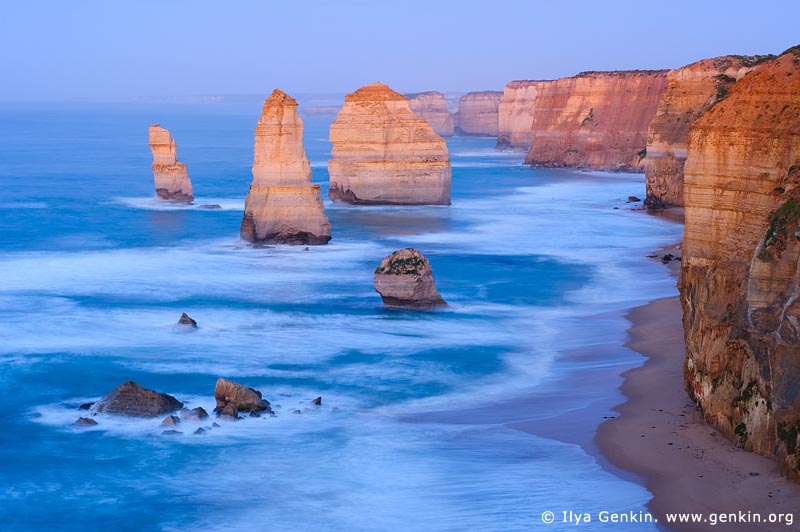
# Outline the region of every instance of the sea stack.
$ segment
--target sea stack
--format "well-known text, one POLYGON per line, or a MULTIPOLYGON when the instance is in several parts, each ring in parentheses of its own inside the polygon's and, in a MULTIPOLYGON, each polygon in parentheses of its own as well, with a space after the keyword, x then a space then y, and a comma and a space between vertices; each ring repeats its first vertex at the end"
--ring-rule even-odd
POLYGON ((667 86, 667 70, 646 71, 585 72, 570 78, 564 78, 537 85, 532 123, 531 146, 524 161, 530 165, 548 167, 572 167, 598 170, 642 172, 644 168, 649 123, 655 115, 661 95, 667 86))
POLYGON ((405 95, 409 101, 409 106, 414 113, 421 118, 425 119, 431 126, 435 133, 443 137, 448 137, 454 135, 454 120, 447 108, 447 101, 442 93, 433 91, 410 94, 405 95))
POLYGON ((391 204, 404 205, 427 204, 450 205, 451 171, 447 147, 444 139, 435 133, 430 125, 411 110, 407 99, 384 84, 373 82, 346 96, 344 105, 331 125, 330 137, 333 147, 329 167, 330 181, 329 196, 333 201, 355 204, 391 204))
POLYGON ((384 306, 393 308, 428 309, 447 305, 437 290, 429 262, 419 251, 411 248, 396 251, 384 258, 374 275, 374 285, 376 290, 381 296, 384 306))
POLYGON ((458 109, 458 130, 464 135, 497 136, 498 132, 498 109, 503 92, 495 91, 469 92, 460 98, 458 109))
POLYGON ((798 388, 800 331, 800 93, 800 45, 772 61, 761 63, 728 90, 728 94, 696 121, 690 130, 685 168, 684 195, 686 218, 680 287, 686 343, 685 377, 687 390, 700 407, 706 421, 743 448, 775 458, 790 476, 800 479, 800 392, 798 388))
POLYGON ((319 186, 311 183, 311 168, 303 147, 303 123, 297 112, 297 101, 276 88, 263 105, 261 116, 255 131, 253 178, 245 203, 245 210, 240 230, 241 238, 258 245, 269 244, 285 244, 314 245, 325 244, 331 239, 331 226, 325 214, 319 186))
POLYGON ((516 80, 508 83, 504 88, 498 108, 498 119, 497 148, 529 149, 531 143, 533 118, 539 86, 550 82, 546 81, 516 80))
POLYGON ((187 173, 186 166, 177 160, 176 151, 177 146, 169 131, 158 124, 152 124, 149 129, 149 143, 153 158, 152 169, 154 177, 156 193, 162 199, 178 202, 190 203, 194 200, 192 185, 187 173))
POLYGON ((683 205, 683 179, 690 126, 729 91, 732 84, 743 77, 757 63, 775 56, 725 56, 716 58, 702 60, 669 72, 667 88, 661 97, 656 114, 649 126, 646 153, 646 181, 647 195, 644 204, 651 208, 661 208, 683 205))

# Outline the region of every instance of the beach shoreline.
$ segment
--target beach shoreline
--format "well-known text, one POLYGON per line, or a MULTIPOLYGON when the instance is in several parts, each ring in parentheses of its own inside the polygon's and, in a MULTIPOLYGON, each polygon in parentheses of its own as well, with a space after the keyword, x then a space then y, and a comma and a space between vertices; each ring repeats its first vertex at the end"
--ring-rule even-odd
MULTIPOLYGON (((772 460, 740 449, 704 421, 685 391, 683 377, 684 341, 680 302, 677 296, 655 300, 630 310, 625 317, 630 323, 626 347, 646 357, 645 364, 622 373, 624 380, 620 388, 627 400, 613 409, 621 415, 607 420, 599 426, 594 441, 602 455, 611 465, 639 478, 652 495, 648 508, 663 530, 697 531, 718 529, 708 522, 695 524, 667 524, 666 513, 702 513, 707 518, 712 513, 749 513, 761 515, 794 513, 800 492, 800 486, 783 477, 772 460)), ((791 525, 748 522, 724 524, 725 530, 762 531, 789 530, 791 525)), ((672 275, 677 276, 678 260, 669 264, 672 275)), ((671 246, 660 250, 665 253, 678 247, 671 246)), ((795 525, 798 515, 792 515, 795 525)))

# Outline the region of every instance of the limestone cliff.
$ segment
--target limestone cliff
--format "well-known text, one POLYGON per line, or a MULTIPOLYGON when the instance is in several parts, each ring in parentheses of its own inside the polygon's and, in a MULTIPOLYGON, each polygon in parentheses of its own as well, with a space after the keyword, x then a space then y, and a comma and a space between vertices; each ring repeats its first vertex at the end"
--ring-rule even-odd
POLYGON ((648 71, 585 72, 570 78, 564 78, 538 85, 532 123, 531 147, 526 156, 526 162, 534 166, 569 167, 617 171, 643 171, 648 125, 654 116, 662 93, 666 87, 668 70, 648 71))
POLYGON ((689 135, 684 188, 686 219, 680 287, 686 337, 685 379, 688 392, 701 407, 707 421, 745 448, 777 459, 796 479, 800 475, 800 270, 800 98, 800 47, 776 60, 760 64, 730 88, 729 93, 694 123, 689 135))
POLYGON ((683 172, 690 127, 698 118, 728 92, 732 84, 742 77, 757 63, 773 56, 724 56, 716 58, 702 60, 669 72, 667 88, 661 97, 656 114, 649 126, 645 165, 647 194, 645 203, 648 207, 657 208, 683 205, 683 172))
POLYGON ((533 116, 539 87, 550 82, 544 81, 520 80, 509 82, 504 88, 498 110, 498 129, 497 148, 513 148, 528 149, 531 145, 533 116))
POLYGON ((331 227, 325 214, 319 186, 311 183, 311 169, 303 147, 303 123, 297 112, 297 101, 276 88, 264 104, 255 132, 253 179, 245 203, 245 210, 240 231, 242 239, 258 244, 276 243, 299 244, 326 244, 330 239, 331 227))
POLYGON ((497 136, 498 132, 498 109, 502 93, 497 91, 469 92, 460 98, 458 109, 458 130, 462 133, 468 135, 497 136))
POLYGON ((451 170, 446 143, 427 123, 412 112, 407 99, 384 84, 374 83, 363 87, 346 96, 345 103, 330 128, 330 139, 333 145, 329 166, 330 182, 329 197, 335 201, 357 204, 450 204, 451 170))
POLYGON ((158 124, 152 124, 149 129, 149 143, 153 158, 152 169, 154 176, 155 187, 157 195, 163 199, 180 202, 185 202, 189 203, 193 201, 193 191, 191 182, 187 174, 186 166, 177 160, 176 151, 177 146, 169 131, 158 124))
POLYGON ((416 115, 426 120, 437 134, 443 137, 448 137, 454 135, 454 120, 447 107, 447 102, 443 94, 439 92, 432 91, 405 95, 409 101, 409 106, 416 115))

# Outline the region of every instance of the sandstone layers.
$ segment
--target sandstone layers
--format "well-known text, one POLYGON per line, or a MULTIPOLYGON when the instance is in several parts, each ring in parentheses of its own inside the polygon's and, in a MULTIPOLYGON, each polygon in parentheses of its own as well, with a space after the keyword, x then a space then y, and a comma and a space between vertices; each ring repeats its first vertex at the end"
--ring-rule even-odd
POLYGON ((374 83, 365 86, 346 96, 344 105, 331 125, 330 137, 333 147, 329 164, 330 184, 329 195, 332 200, 356 204, 439 204, 446 205, 450 204, 451 170, 446 143, 428 124, 411 110, 407 99, 384 84, 374 83))
POLYGON ((661 95, 666 87, 668 70, 648 71, 585 72, 573 77, 542 83, 537 86, 532 123, 531 146, 526 156, 525 162, 535 166, 558 167, 571 167, 617 171, 641 171, 644 167, 648 126, 655 114, 661 95))
POLYGON ((800 230, 800 48, 757 66, 731 88, 727 95, 693 124, 690 132, 685 170, 684 196, 686 212, 682 274, 680 286, 686 336, 685 378, 688 392, 700 406, 707 421, 745 448, 778 459, 793 477, 800 477, 800 355, 800 230))
POLYGON ((419 251, 411 248, 396 251, 384 258, 375 272, 374 285, 376 290, 381 296, 385 307, 420 309, 427 309, 447 305, 437 290, 429 262, 419 251))
POLYGON ((458 129, 462 134, 471 135, 496 136, 498 132, 498 110, 502 93, 497 91, 469 92, 460 98, 458 110, 458 129))
POLYGON ((155 188, 158 196, 167 200, 189 203, 193 201, 193 192, 192 185, 187 173, 186 166, 177 160, 176 151, 176 144, 169 131, 158 124, 152 124, 149 129, 149 143, 153 158, 152 169, 154 176, 155 188))
POLYGON ((405 95, 408 99, 410 109, 418 116, 426 120, 431 126, 435 133, 443 137, 448 137, 453 135, 455 126, 454 120, 447 108, 447 102, 443 94, 439 92, 432 91, 405 95))
POLYGON ((325 214, 319 186, 311 183, 311 168, 303 147, 303 123, 297 112, 297 101, 276 88, 262 107, 262 113, 255 131, 253 178, 245 203, 245 211, 240 230, 243 239, 256 244, 279 243, 308 245, 325 244, 331 239, 331 227, 325 214))
POLYGON ((504 88, 498 108, 498 119, 497 148, 513 148, 528 149, 531 143, 533 118, 539 86, 552 82, 544 81, 517 80, 508 83, 504 88))
POLYGON ((747 73, 762 57, 724 56, 716 58, 702 60, 669 72, 667 88, 663 94, 655 116, 649 126, 646 165, 647 206, 653 208, 683 205, 683 176, 690 126, 730 90, 731 85, 747 73))

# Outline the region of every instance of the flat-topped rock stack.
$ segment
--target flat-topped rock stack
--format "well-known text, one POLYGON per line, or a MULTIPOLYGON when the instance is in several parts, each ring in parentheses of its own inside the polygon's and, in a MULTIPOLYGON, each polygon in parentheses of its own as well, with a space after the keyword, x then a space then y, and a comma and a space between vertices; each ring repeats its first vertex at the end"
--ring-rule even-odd
POLYGON ((447 107, 447 101, 442 93, 433 91, 419 93, 407 94, 411 110, 418 116, 426 120, 437 134, 443 137, 453 136, 455 125, 453 117, 447 107))
POLYGON ((502 93, 498 91, 481 91, 467 93, 459 99, 457 128, 462 133, 467 135, 496 136, 498 132, 498 111, 502 93))
POLYGON ((446 143, 425 120, 419 117, 411 110, 407 98, 381 83, 372 83, 346 96, 345 102, 330 130, 330 139, 333 145, 332 156, 329 162, 330 185, 329 196, 334 201, 355 204, 396 204, 400 205, 433 204, 450 205, 451 170, 446 143))
POLYGON ((297 101, 276 88, 262 107, 262 113, 255 131, 253 178, 245 203, 245 210, 240 230, 243 239, 256 244, 293 244, 310 245, 325 244, 331 239, 331 226, 325 214, 319 186, 311 183, 311 169, 303 145, 303 123, 297 112, 297 101))
POLYGON ((190 203, 194 200, 192 185, 187 173, 186 166, 177 160, 176 151, 177 146, 169 131, 158 124, 152 124, 149 129, 149 143, 153 158, 152 168, 156 192, 160 198, 172 201, 190 203))

